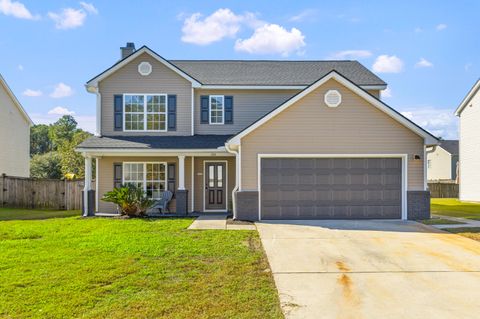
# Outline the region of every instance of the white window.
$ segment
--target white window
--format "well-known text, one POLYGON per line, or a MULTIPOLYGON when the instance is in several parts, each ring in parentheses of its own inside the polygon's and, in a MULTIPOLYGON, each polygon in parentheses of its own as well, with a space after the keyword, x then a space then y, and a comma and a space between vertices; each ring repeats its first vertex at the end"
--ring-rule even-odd
POLYGON ((431 160, 427 160, 427 168, 431 168, 432 166, 431 160))
POLYGON ((124 131, 166 131, 167 119, 167 95, 163 94, 147 94, 143 95, 135 94, 124 94, 124 131))
POLYGON ((143 188, 148 198, 155 199, 160 199, 163 192, 167 186, 167 176, 166 163, 154 162, 149 162, 145 163, 123 163, 123 184, 133 184, 143 188))
POLYGON ((211 95, 209 98, 209 124, 224 124, 224 96, 222 95, 211 95))

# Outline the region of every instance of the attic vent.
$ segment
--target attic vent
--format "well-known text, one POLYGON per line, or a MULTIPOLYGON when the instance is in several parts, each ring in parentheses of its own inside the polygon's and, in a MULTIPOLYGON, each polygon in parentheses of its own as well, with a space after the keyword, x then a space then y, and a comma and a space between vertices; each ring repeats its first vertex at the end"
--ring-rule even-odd
POLYGON ((141 62, 138 66, 138 72, 143 76, 148 76, 152 71, 152 65, 148 62, 141 62))
POLYGON ((327 106, 330 107, 336 107, 340 105, 341 103, 342 98, 340 93, 336 90, 330 90, 325 93, 324 100, 327 106))

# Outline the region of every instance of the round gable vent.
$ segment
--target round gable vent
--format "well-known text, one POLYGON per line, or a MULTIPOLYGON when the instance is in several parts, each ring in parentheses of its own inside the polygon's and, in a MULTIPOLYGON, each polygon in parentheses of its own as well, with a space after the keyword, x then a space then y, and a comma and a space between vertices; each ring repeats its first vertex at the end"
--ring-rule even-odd
POLYGON ((141 62, 138 66, 138 72, 143 76, 148 76, 152 71, 152 65, 148 62, 141 62))
POLYGON ((330 107, 336 107, 340 105, 341 103, 342 98, 340 93, 336 90, 330 90, 325 93, 325 95, 324 100, 327 106, 330 107))

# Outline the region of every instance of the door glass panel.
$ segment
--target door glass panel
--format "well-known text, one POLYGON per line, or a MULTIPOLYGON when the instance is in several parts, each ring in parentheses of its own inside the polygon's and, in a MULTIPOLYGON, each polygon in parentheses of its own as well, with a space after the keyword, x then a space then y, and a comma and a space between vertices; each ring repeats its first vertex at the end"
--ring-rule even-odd
POLYGON ((215 166, 211 165, 209 167, 209 187, 215 187, 214 172, 214 167, 215 166))
POLYGON ((218 165, 217 168, 217 187, 223 187, 223 167, 222 165, 218 165))

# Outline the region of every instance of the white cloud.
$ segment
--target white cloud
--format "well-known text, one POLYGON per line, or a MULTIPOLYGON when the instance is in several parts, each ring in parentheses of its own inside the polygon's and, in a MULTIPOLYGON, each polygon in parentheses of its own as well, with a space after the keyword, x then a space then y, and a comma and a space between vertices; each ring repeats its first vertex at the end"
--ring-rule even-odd
POLYGON ((195 13, 185 19, 182 29, 183 34, 181 38, 183 42, 196 44, 199 45, 207 45, 214 42, 219 41, 226 37, 234 37, 238 32, 240 30, 241 24, 245 19, 252 19, 254 18, 252 14, 248 14, 245 16, 237 15, 227 8, 228 9, 219 9, 209 16, 202 20, 202 14, 198 13, 195 13))
POLYGON ((443 24, 439 24, 436 26, 436 30, 439 31, 445 30, 447 27, 447 25, 442 23, 443 24))
POLYGON ((62 10, 60 13, 49 12, 48 15, 55 23, 55 27, 58 29, 71 29, 79 27, 83 25, 85 21, 87 14, 84 9, 80 9, 67 8, 62 10))
POLYGON ((379 73, 398 73, 402 71, 403 69, 404 64, 402 60, 396 56, 394 55, 391 56, 387 55, 382 55, 378 56, 373 65, 373 71, 379 73))
POLYGON ((238 39, 235 44, 235 50, 246 52, 252 54, 280 54, 283 56, 287 56, 293 52, 302 53, 301 50, 305 45, 305 37, 300 30, 293 28, 289 31, 282 27, 276 24, 266 24, 255 29, 254 33, 250 38, 242 40, 243 39, 238 39))
POLYGON ((384 98, 391 98, 392 96, 392 92, 390 88, 388 86, 385 90, 381 91, 381 97, 384 98))
POLYGON ((452 109, 440 109, 432 107, 419 107, 406 110, 400 113, 408 118, 437 137, 441 137, 444 139, 454 139, 458 138, 458 118, 453 113, 452 109))
POLYGON ((69 86, 61 82, 54 87, 54 91, 50 94, 50 97, 55 98, 60 98, 67 97, 73 95, 73 89, 69 86))
POLYGON ((20 63, 17 67, 19 71, 23 71, 24 70, 24 66, 21 64, 20 63))
POLYGON ((11 16, 22 19, 35 20, 39 18, 38 16, 35 16, 27 9, 23 3, 15 1, 7 0, 0 0, 0 13, 3 13, 4 15, 11 16))
POLYGON ((43 94, 41 90, 37 90, 27 89, 23 92, 23 95, 31 97, 35 97, 42 96, 43 94))
POLYGON ((371 52, 367 50, 343 50, 345 51, 340 51, 333 53, 330 57, 330 58, 335 59, 357 59, 366 58, 372 56, 371 52))
MULTIPOLYGON (((94 133, 96 124, 95 116, 91 115, 75 115, 74 117, 78 124, 78 127, 84 130, 89 132, 94 133)), ((49 114, 31 113, 30 116, 35 124, 51 124, 55 122, 65 114, 49 114)))
POLYGON ((84 10, 91 14, 98 14, 98 10, 92 3, 80 2, 80 4, 84 10))
POLYGON ((317 14, 317 10, 313 9, 307 9, 300 12, 300 13, 289 18, 289 21, 294 22, 300 22, 311 19, 317 14))
POLYGON ((73 115, 76 113, 73 111, 67 110, 69 109, 64 107, 58 106, 48 111, 48 114, 51 115, 62 115, 60 116, 67 115, 73 115))
POLYGON ((415 65, 416 68, 424 68, 433 67, 433 63, 432 63, 429 61, 423 58, 421 58, 415 65))

